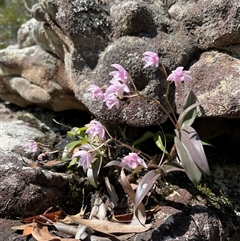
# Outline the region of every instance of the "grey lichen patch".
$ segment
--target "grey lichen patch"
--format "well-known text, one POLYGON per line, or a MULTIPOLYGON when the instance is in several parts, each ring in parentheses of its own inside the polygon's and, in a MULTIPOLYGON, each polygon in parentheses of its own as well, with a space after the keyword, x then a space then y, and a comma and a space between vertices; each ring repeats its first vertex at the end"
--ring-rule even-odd
POLYGON ((32 84, 27 80, 23 78, 19 77, 15 77, 17 78, 13 78, 10 80, 10 84, 13 89, 18 92, 20 96, 21 96, 25 99, 33 103, 44 103, 48 101, 50 101, 51 97, 47 92, 47 91, 40 87, 36 85, 32 84))

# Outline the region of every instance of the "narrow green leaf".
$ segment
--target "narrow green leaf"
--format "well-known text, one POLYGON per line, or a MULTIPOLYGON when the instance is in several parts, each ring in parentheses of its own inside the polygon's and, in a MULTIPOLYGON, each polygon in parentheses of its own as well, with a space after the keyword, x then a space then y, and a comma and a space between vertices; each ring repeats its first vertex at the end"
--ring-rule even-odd
POLYGON ((75 141, 69 143, 64 147, 70 152, 77 146, 81 145, 82 144, 82 140, 79 140, 75 141))
POLYGON ((153 137, 155 142, 159 149, 163 151, 164 153, 169 154, 168 152, 163 144, 160 130, 159 132, 155 133, 153 137))
POLYGON ((175 144, 178 156, 182 163, 184 169, 186 173, 189 178, 193 183, 196 186, 199 182, 201 178, 201 172, 195 163, 191 158, 188 153, 186 149, 181 142, 177 136, 174 139, 175 144))
POLYGON ((201 141, 202 145, 205 146, 209 146, 214 147, 214 145, 209 142, 203 141, 201 141))
POLYGON ((204 102, 200 102, 193 104, 185 109, 179 116, 178 121, 178 125, 181 127, 185 117, 188 113, 190 111, 198 106, 206 104, 209 104, 221 106, 222 108, 227 109, 222 105, 214 102, 202 101, 204 102))
POLYGON ((78 157, 77 159, 76 157, 72 159, 68 166, 68 168, 74 165, 78 162, 78 157))
POLYGON ((166 141, 167 142, 174 142, 174 140, 175 134, 173 133, 167 133, 166 135, 165 133, 166 141))
MULTIPOLYGON (((183 120, 183 122, 182 126, 191 126, 195 120, 197 115, 197 108, 195 107, 186 114, 183 120)), ((191 90, 190 90, 186 98, 185 99, 183 106, 183 110, 187 109, 190 106, 196 103, 197 102, 197 98, 193 91, 191 90)))
POLYGON ((185 171, 182 166, 181 166, 176 163, 163 163, 165 164, 161 165, 161 167, 164 171, 166 173, 177 171, 181 171, 185 172, 185 171))
POLYGON ((148 172, 147 172, 138 185, 136 190, 135 205, 136 207, 141 203, 143 199, 148 193, 153 186, 155 182, 160 176, 160 175, 156 170, 152 170, 148 172))
POLYGON ((77 128, 79 127, 74 127, 69 131, 67 133, 68 137, 71 138, 77 137, 77 138, 81 139, 85 138, 85 130, 88 128, 86 127, 77 128))
POLYGON ((135 141, 132 146, 134 147, 134 146, 139 144, 152 137, 153 137, 154 134, 152 132, 148 131, 145 133, 144 134, 144 135, 135 141))

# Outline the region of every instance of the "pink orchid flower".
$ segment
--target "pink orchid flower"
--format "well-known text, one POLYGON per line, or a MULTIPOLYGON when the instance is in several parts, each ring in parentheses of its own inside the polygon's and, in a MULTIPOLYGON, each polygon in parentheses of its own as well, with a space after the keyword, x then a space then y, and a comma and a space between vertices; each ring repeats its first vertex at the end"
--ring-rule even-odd
POLYGON ((117 97, 121 99, 123 98, 123 94, 124 92, 129 93, 130 91, 129 87, 125 84, 120 83, 118 80, 113 79, 110 81, 111 85, 107 88, 105 93, 104 96, 106 96, 110 94, 115 94, 116 96, 117 97))
POLYGON ((37 142, 33 140, 29 140, 29 141, 25 146, 31 150, 33 152, 37 152, 38 146, 37 142))
POLYGON ((102 90, 99 86, 92 84, 93 85, 89 85, 87 88, 87 91, 91 92, 91 97, 94 98, 98 98, 102 100, 103 100, 103 94, 102 90))
POLYGON ((88 128, 85 133, 90 135, 93 136, 98 135, 100 139, 104 139, 105 135, 105 129, 102 124, 99 121, 93 120, 90 122, 91 123, 84 125, 88 128))
POLYGON ((143 68, 145 68, 152 65, 156 67, 160 66, 159 65, 159 59, 158 54, 150 51, 147 51, 142 54, 146 57, 141 58, 143 59, 141 60, 146 62, 143 68))
POLYGON ((117 69, 116 71, 113 71, 108 74, 113 76, 113 79, 112 80, 122 81, 125 85, 127 83, 128 75, 127 71, 120 65, 118 64, 112 64, 111 66, 117 69))
POLYGON ((190 71, 185 71, 183 67, 178 67, 176 70, 172 71, 172 73, 168 76, 167 81, 172 81, 174 82, 176 87, 178 87, 181 83, 182 81, 186 81, 190 82, 193 81, 192 77, 188 74, 190 74, 190 71))
POLYGON ((109 109, 112 109, 115 105, 118 110, 120 106, 120 104, 119 99, 115 96, 116 95, 112 93, 112 94, 105 95, 105 97, 103 101, 104 102, 106 102, 106 104, 109 109))
POLYGON ((81 150, 77 152, 71 157, 73 158, 77 157, 78 158, 79 156, 78 167, 81 166, 82 166, 85 173, 90 166, 92 159, 93 161, 93 156, 85 150, 81 150))
POLYGON ((139 165, 145 167, 143 168, 147 168, 147 166, 143 159, 142 159, 135 153, 128 153, 130 154, 126 156, 121 159, 121 163, 124 167, 126 164, 129 168, 134 169, 139 165))

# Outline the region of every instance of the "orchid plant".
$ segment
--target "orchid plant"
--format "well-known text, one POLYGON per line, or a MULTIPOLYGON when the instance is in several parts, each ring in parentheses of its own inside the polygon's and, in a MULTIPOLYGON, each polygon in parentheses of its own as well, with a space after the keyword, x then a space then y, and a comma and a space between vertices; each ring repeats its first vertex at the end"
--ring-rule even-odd
MULTIPOLYGON (((82 166, 87 175, 90 182, 94 187, 97 187, 97 180, 100 170, 103 165, 103 157, 106 161, 105 155, 109 142, 113 141, 118 143, 129 149, 129 154, 121 158, 121 160, 112 160, 104 165, 105 168, 112 166, 117 166, 132 172, 144 169, 147 171, 136 189, 135 206, 137 207, 153 186, 156 180, 170 172, 177 171, 184 171, 195 186, 200 182, 202 172, 210 175, 209 165, 203 148, 203 144, 200 139, 198 133, 193 129, 192 125, 197 115, 197 106, 203 103, 198 103, 195 95, 192 90, 187 94, 182 110, 177 120, 175 114, 173 118, 159 101, 144 96, 137 90, 133 81, 123 66, 116 64, 112 64, 111 66, 116 69, 108 74, 113 77, 109 82, 109 86, 105 86, 89 85, 87 89, 92 98, 96 98, 105 103, 109 109, 115 108, 120 109, 120 100, 127 97, 132 98, 137 95, 151 102, 153 101, 159 105, 172 122, 174 126, 175 136, 173 146, 169 152, 166 148, 166 137, 162 129, 156 133, 147 132, 140 138, 131 145, 122 142, 112 137, 106 128, 98 120, 93 120, 88 124, 81 128, 74 128, 67 134, 77 137, 79 140, 69 143, 66 147, 63 156, 63 161, 72 154, 72 160, 70 166, 78 163, 78 166, 82 166), (153 138, 156 144, 163 153, 161 160, 154 160, 147 154, 134 147, 149 138, 153 138), (134 95, 132 94, 128 84, 130 81, 134 89, 134 95)), ((165 96, 168 106, 172 108, 168 100, 168 92, 170 84, 174 83, 177 89, 182 82, 193 82, 190 71, 186 71, 183 67, 179 67, 167 76, 167 73, 157 53, 148 51, 143 54, 144 69, 152 66, 156 68, 161 67, 166 76, 166 80, 168 84, 167 92, 165 96)))
MULTIPOLYGON (((63 152, 62 159, 64 161, 71 157, 70 166, 76 165, 83 168, 92 186, 97 187, 99 174, 102 167, 107 168, 114 166, 121 169, 121 178, 125 177, 123 170, 127 170, 131 172, 138 172, 145 169, 145 174, 138 185, 135 195, 131 190, 131 199, 134 199, 134 203, 136 210, 139 206, 142 211, 142 201, 151 189, 156 181, 162 176, 174 171, 184 171, 196 187, 201 179, 202 172, 210 175, 209 165, 203 148, 203 144, 196 130, 192 127, 197 115, 197 107, 205 102, 197 103, 197 98, 191 89, 184 100, 182 111, 177 119, 173 112, 173 118, 170 114, 159 101, 143 95, 137 89, 132 79, 122 65, 114 63, 111 66, 116 69, 108 74, 113 77, 109 82, 109 86, 105 86, 89 85, 86 90, 90 94, 92 98, 96 98, 103 102, 110 109, 115 108, 120 109, 120 100, 124 98, 132 98, 138 96, 156 104, 163 110, 173 124, 175 134, 172 148, 168 151, 166 145, 166 136, 161 128, 156 134, 148 131, 140 138, 130 145, 123 142, 113 137, 106 128, 100 121, 94 120, 80 128, 75 127, 67 133, 70 138, 74 137, 76 140, 67 144, 63 152), (162 152, 161 160, 155 160, 150 156, 135 147, 149 138, 153 138, 156 144, 162 152), (109 160, 112 158, 107 155, 110 142, 114 142, 123 146, 129 150, 129 154, 117 160, 109 160), (135 90, 131 90, 127 83, 131 83, 135 90)), ((168 75, 157 53, 146 51, 143 55, 144 68, 152 67, 156 68, 160 67, 164 73, 168 82, 167 90, 165 95, 168 106, 172 109, 168 97, 168 93, 170 84, 174 83, 177 89, 182 82, 193 82, 190 71, 186 71, 183 67, 179 67, 168 75)), ((30 142, 28 146, 36 150, 36 143, 30 142)), ((123 186, 129 186, 126 182, 122 180, 123 186)))

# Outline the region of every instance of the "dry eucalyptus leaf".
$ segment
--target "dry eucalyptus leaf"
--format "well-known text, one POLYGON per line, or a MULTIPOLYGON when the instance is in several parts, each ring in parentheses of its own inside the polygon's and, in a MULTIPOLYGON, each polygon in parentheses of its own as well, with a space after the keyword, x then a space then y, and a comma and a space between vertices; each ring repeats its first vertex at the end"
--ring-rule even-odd
POLYGON ((37 223, 33 223, 32 236, 38 241, 48 241, 54 238, 56 238, 50 234, 48 230, 48 227, 37 223))
POLYGON ((110 182, 108 178, 109 177, 105 177, 105 182, 107 189, 108 192, 110 196, 110 200, 113 204, 115 208, 118 204, 118 200, 119 200, 118 196, 114 187, 110 182))
POLYGON ((96 193, 94 198, 94 200, 95 198, 94 203, 92 207, 89 219, 95 219, 97 218, 99 220, 105 220, 107 215, 107 212, 105 204, 99 194, 100 193, 96 193))
POLYGON ((42 216, 53 221, 57 220, 58 218, 62 213, 61 209, 60 211, 59 209, 58 211, 50 213, 45 213, 41 215, 38 215, 26 218, 22 220, 22 222, 27 223, 31 223, 35 220, 36 220, 40 222, 44 223, 47 221, 45 220, 40 216, 42 216))
POLYGON ((74 216, 69 216, 72 220, 80 224, 87 226, 96 231, 107 234, 116 233, 139 233, 144 232, 150 229, 151 228, 151 224, 148 224, 144 226, 142 225, 129 225, 111 222, 106 220, 93 220, 77 218, 74 216))
POLYGON ((60 222, 54 222, 52 223, 55 228, 59 231, 65 234, 66 234, 70 235, 74 237, 76 235, 78 227, 77 229, 77 226, 72 225, 68 225, 60 222))

